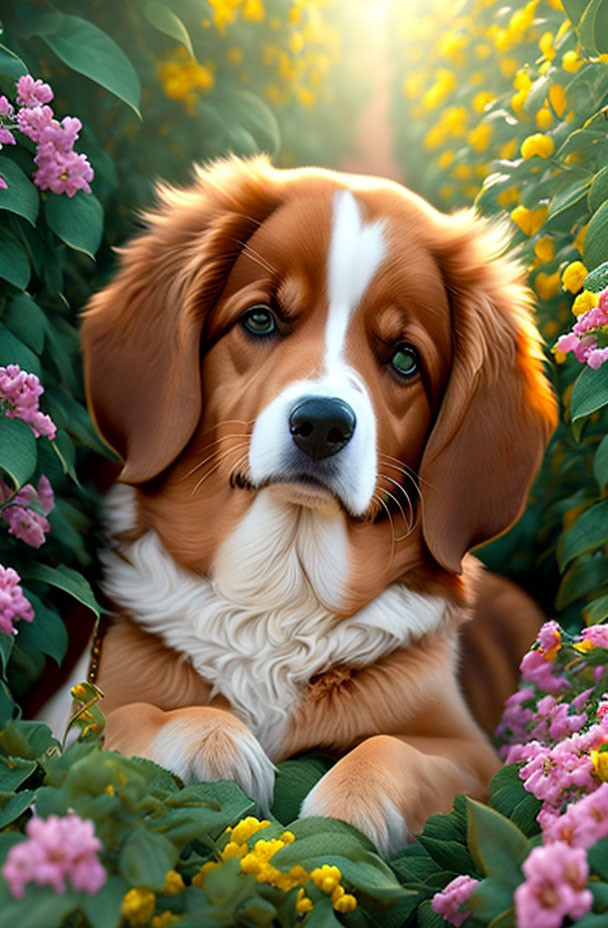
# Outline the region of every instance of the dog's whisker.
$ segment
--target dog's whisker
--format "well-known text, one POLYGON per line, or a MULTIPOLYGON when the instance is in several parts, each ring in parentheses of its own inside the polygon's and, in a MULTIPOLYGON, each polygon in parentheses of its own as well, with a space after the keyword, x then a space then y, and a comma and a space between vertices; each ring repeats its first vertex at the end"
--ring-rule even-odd
POLYGON ((388 481, 400 490, 404 495, 408 505, 410 516, 409 525, 410 531, 413 526, 414 514, 414 508, 411 500, 407 492, 403 486, 397 481, 385 474, 381 474, 383 478, 388 481))
POLYGON ((212 475, 230 455, 233 452, 241 451, 247 447, 247 443, 241 443, 234 447, 226 450, 220 454, 215 463, 199 480, 193 490, 191 495, 194 496, 198 491, 200 487, 208 477, 212 475))
POLYGON ((378 451, 379 456, 396 463, 400 468, 405 469, 412 478, 417 482, 419 481, 434 489, 438 489, 434 485, 420 476, 413 468, 396 458, 383 452, 378 451))
POLYGON ((394 503, 401 515, 407 532, 403 535, 394 537, 396 542, 404 540, 411 533, 410 525, 406 517, 405 512, 398 499, 386 489, 382 489, 381 493, 385 496, 389 497, 394 503))
POLYGON ((246 242, 236 239, 234 240, 242 246, 244 254, 252 260, 259 264, 262 268, 271 273, 276 275, 278 272, 270 263, 246 242))
POLYGON ((384 509, 388 517, 391 529, 391 548, 389 560, 389 565, 392 563, 395 551, 395 533, 393 520, 389 508, 379 494, 374 493, 373 498, 377 499, 380 504, 384 509))
POLYGON ((404 466, 390 463, 390 462, 380 460, 379 463, 386 467, 396 470, 399 472, 410 481, 416 493, 422 501, 422 495, 416 479, 404 466))
MULTIPOLYGON (((235 438, 248 438, 250 437, 248 433, 236 433, 224 436, 212 442, 210 442, 205 446, 205 450, 208 450, 214 446, 220 444, 222 441, 235 438)), ((191 469, 182 479, 186 479, 202 467, 208 461, 215 456, 217 452, 217 448, 205 458, 191 469)), ((227 451, 232 449, 226 449, 227 451)))

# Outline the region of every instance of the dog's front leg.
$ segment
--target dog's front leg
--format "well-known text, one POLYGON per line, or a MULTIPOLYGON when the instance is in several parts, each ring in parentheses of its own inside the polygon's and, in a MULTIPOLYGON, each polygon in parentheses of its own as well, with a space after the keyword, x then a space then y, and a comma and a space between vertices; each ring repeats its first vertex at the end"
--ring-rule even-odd
POLYGON ((228 711, 206 706, 187 707, 164 711, 148 703, 130 703, 110 712, 107 718, 105 746, 129 756, 138 755, 146 757, 176 773, 184 782, 233 780, 239 784, 247 796, 256 800, 264 812, 268 811, 273 795, 275 768, 259 742, 245 724, 228 711))
POLYGON ((485 798, 489 779, 499 766, 498 758, 488 744, 480 738, 467 741, 455 738, 403 738, 386 735, 377 735, 368 738, 348 753, 320 779, 304 800, 301 810, 301 816, 332 816, 349 822, 368 835, 383 854, 391 853, 406 845, 422 828, 426 819, 432 814, 448 811, 456 794, 463 792, 475 798, 485 798))

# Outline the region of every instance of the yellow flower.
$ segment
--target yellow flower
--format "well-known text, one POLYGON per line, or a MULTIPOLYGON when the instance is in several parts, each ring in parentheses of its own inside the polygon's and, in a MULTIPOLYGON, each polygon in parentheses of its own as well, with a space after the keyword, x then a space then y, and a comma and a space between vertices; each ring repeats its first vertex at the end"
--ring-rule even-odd
POLYGON ((450 199, 454 194, 455 190, 453 185, 448 184, 444 184, 440 186, 438 193, 442 199, 450 199))
POLYGON ((226 55, 227 60, 231 63, 237 65, 241 64, 243 62, 244 56, 243 50, 237 47, 232 47, 227 50, 226 55))
POLYGON ((550 137, 541 133, 536 133, 525 138, 521 145, 520 151, 523 158, 528 159, 536 155, 542 158, 547 158, 554 152, 554 142, 550 137))
POLYGON ((246 855, 249 851, 248 845, 245 843, 239 844, 231 840, 224 848, 221 853, 221 857, 225 860, 233 858, 240 858, 246 855))
POLYGON ((288 830, 280 834, 279 839, 285 844, 292 844, 295 840, 295 836, 292 832, 288 830))
POLYGON ((296 97, 301 104, 307 107, 312 106, 315 102, 316 97, 314 93, 308 88, 303 87, 299 87, 295 89, 295 93, 296 97))
POLYGON ((263 4, 260 0, 245 0, 242 15, 244 20, 248 22, 260 22, 264 20, 265 12, 263 4))
POLYGON ((510 160, 517 152, 517 142, 515 139, 511 139, 511 140, 503 144, 500 149, 499 152, 501 159, 510 160))
POLYGON ((567 358, 567 354, 563 352, 557 350, 553 352, 555 361, 558 364, 563 364, 567 358))
POLYGON ((556 52, 553 46, 553 34, 550 32, 545 32, 541 37, 538 44, 541 51, 544 57, 547 61, 552 61, 556 54, 556 52))
POLYGON ((480 91, 473 97, 472 104, 474 110, 479 113, 483 112, 487 105, 493 102, 496 98, 494 94, 487 91, 480 91))
POLYGON ((424 138, 424 144, 426 149, 431 150, 440 146, 444 142, 446 135, 445 129, 439 125, 435 125, 429 129, 424 138))
POLYGON ((447 132, 458 138, 464 136, 468 119, 468 113, 463 105, 458 107, 448 107, 444 112, 441 118, 441 123, 447 132))
POLYGON ((541 299, 547 301, 554 297, 559 292, 560 286, 560 275, 558 271, 551 275, 541 272, 537 274, 534 280, 534 288, 541 299))
POLYGON ((544 130, 550 128, 554 120, 552 112, 548 107, 544 106, 536 112, 535 120, 539 129, 544 130))
POLYGON ((591 760, 593 764, 595 774, 601 781, 608 781, 608 753, 596 750, 592 750, 590 753, 591 760))
POLYGON ((454 153, 451 151, 444 151, 440 156, 437 163, 439 167, 443 170, 447 169, 450 165, 454 158, 454 153))
POLYGON ((331 894, 339 883, 341 876, 341 872, 338 867, 324 864, 322 867, 313 869, 309 875, 317 887, 324 893, 331 894))
POLYGON ((149 922, 154 913, 156 899, 154 892, 148 889, 139 887, 130 889, 123 898, 121 905, 121 914, 128 922, 132 928, 145 925, 149 922))
POLYGON ((357 905, 357 900, 352 894, 343 894, 333 905, 335 910, 341 913, 346 913, 354 910, 357 905))
POLYGON ((564 87, 559 84, 552 84, 549 89, 548 95, 550 103, 557 115, 561 117, 567 106, 564 87))
POLYGON ((575 316, 579 316, 587 312, 598 305, 599 301, 599 294, 584 290, 575 299, 572 306, 572 311, 575 316))
POLYGON ((403 95, 409 99, 413 99, 417 98, 421 95, 424 88, 425 76, 423 72, 411 72, 405 79, 402 88, 403 95))
POLYGON ((576 261, 569 264, 564 270, 562 276, 562 286, 564 290, 567 290, 574 294, 581 290, 588 272, 584 264, 580 261, 576 261))
POLYGON ((519 63, 517 59, 512 57, 501 59, 500 64, 500 69, 504 77, 508 79, 514 75, 517 70, 519 63))
POLYGON ((551 319, 543 326, 542 331, 543 335, 548 339, 556 336, 560 329, 560 325, 557 320, 551 319))
POLYGON ((595 648, 593 644, 589 639, 578 642, 574 642, 572 647, 581 653, 586 653, 595 648))
POLYGON ((487 149, 491 139, 492 133, 492 126, 487 123, 481 123, 468 133, 468 139, 469 143, 476 152, 481 152, 487 149))
POLYGON ((553 259, 555 251, 553 239, 549 236, 545 236, 535 243, 534 252, 536 256, 541 262, 546 263, 553 259))
POLYGON ((584 62, 578 55, 576 51, 572 50, 565 53, 562 58, 562 68, 567 71, 573 73, 577 72, 584 62))
POLYGON ((177 895, 185 889, 185 885, 182 877, 176 870, 171 870, 166 873, 165 882, 162 891, 162 895, 177 895))
POLYGON ((510 187, 498 194, 497 200, 499 205, 504 208, 508 207, 511 203, 517 203, 518 197, 518 191, 517 187, 510 187))
POLYGON ((296 905, 296 913, 301 914, 306 913, 311 911, 313 907, 313 904, 310 898, 306 896, 303 888, 301 888, 298 893, 296 905))
POLYGON ((451 173, 452 177, 458 180, 466 180, 470 178, 472 174, 472 170, 470 166, 466 164, 461 163, 454 168, 451 173))
POLYGON ((241 844, 249 840, 250 837, 262 829, 270 825, 270 820, 259 820, 253 816, 248 816, 240 821, 236 826, 225 829, 230 835, 230 840, 236 844, 241 844))
POLYGON ((515 208, 510 214, 511 218, 525 234, 530 236, 536 234, 545 221, 548 211, 546 206, 542 206, 532 211, 520 205, 515 208))
POLYGON ((162 913, 153 917, 151 921, 151 928, 167 928, 173 923, 179 920, 180 916, 168 910, 167 910, 162 913))

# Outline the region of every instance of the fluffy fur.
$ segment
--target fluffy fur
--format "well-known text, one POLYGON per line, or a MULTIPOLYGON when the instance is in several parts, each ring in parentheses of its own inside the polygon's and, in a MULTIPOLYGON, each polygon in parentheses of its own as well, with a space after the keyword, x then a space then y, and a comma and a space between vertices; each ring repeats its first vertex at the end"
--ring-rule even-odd
MULTIPOLYGON (((556 417, 521 267, 504 256, 504 235, 466 211, 447 218, 396 183, 315 169, 275 170, 265 158, 230 159, 202 168, 188 190, 163 189, 143 233, 125 248, 116 280, 92 299, 82 329, 88 402, 99 431, 124 461, 120 480, 132 488, 110 502, 112 549, 105 554, 105 587, 120 615, 106 636, 98 680, 106 695, 108 746, 153 757, 187 777, 233 777, 266 806, 273 783, 273 761, 310 749, 331 750, 339 759, 306 799, 301 813, 343 816, 364 830, 384 849, 396 847, 421 828, 427 815, 447 808, 459 790, 481 798, 498 760, 466 705, 457 682, 459 625, 474 612, 471 629, 513 625, 512 612, 526 616, 520 635, 532 634, 539 613, 511 590, 505 610, 474 611, 484 581, 468 550, 506 530, 520 514, 556 417), (318 461, 291 438, 290 417, 296 405, 314 396, 350 405, 355 431, 339 452, 318 461), (390 360, 403 344, 416 348, 420 366, 410 378, 396 374, 390 360), (268 336, 253 335, 244 322, 255 306, 272 316, 274 327, 268 336)), ((500 651, 485 648, 494 658, 495 704, 506 695, 513 679, 500 665, 500 651)))

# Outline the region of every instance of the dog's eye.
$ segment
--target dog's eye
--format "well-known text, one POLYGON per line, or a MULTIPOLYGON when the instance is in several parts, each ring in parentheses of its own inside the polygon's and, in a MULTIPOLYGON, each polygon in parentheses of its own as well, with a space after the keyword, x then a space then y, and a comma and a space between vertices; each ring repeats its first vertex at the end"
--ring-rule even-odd
POLYGON ((413 346, 406 344, 402 344, 396 349, 391 359, 391 365, 398 374, 404 377, 412 377, 418 370, 418 354, 416 350, 413 346))
POLYGON ((253 335, 262 336, 270 335, 276 331, 276 321, 273 313, 266 305, 259 305, 251 308, 242 316, 242 322, 245 328, 253 335))

